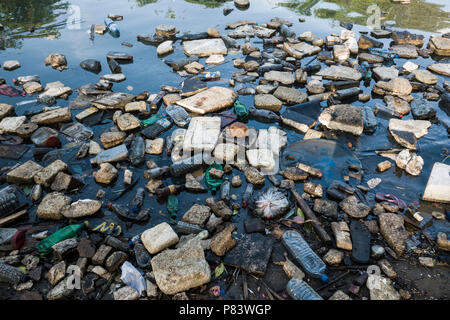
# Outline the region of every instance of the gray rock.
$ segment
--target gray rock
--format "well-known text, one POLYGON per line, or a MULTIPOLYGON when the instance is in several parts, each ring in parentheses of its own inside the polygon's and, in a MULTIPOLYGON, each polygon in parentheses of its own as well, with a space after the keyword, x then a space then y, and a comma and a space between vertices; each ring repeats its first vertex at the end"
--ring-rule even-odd
POLYGON ((68 253, 73 251, 77 246, 78 242, 77 238, 71 238, 62 241, 52 246, 53 252, 56 257, 60 260, 62 260, 64 256, 68 253))
MULTIPOLYGON (((281 86, 277 88, 273 94, 275 97, 285 102, 290 105, 293 104, 300 104, 306 101, 307 99, 307 94, 300 91, 298 89, 281 86)), ((277 110, 272 110, 275 111, 279 111, 277 110)))
POLYGON ((39 218, 44 219, 58 220, 63 218, 63 215, 60 213, 65 206, 70 204, 72 200, 71 198, 61 193, 57 192, 53 192, 46 195, 42 200, 37 209, 36 213, 39 218))
POLYGON ((344 103, 339 105, 333 105, 323 111, 320 115, 318 121, 323 125, 332 130, 337 130, 351 133, 358 136, 361 135, 364 129, 363 117, 363 113, 361 108, 357 106, 345 105, 344 103))
POLYGON ((406 243, 408 238, 408 233, 404 226, 404 221, 403 217, 397 214, 391 213, 383 213, 378 216, 379 222, 380 231, 386 241, 389 245, 398 255, 402 254, 406 247, 406 243))
POLYGON ((254 100, 254 104, 256 108, 269 110, 277 112, 281 109, 282 105, 282 102, 274 96, 269 94, 258 94, 260 95, 255 95, 254 100))
POLYGON ((426 100, 418 98, 418 99, 413 100, 411 103, 411 108, 412 114, 415 120, 416 119, 427 120, 432 118, 436 115, 436 111, 426 100))
POLYGON ((202 226, 206 223, 209 218, 211 214, 211 209, 207 206, 195 204, 182 216, 182 221, 189 223, 198 225, 202 226))
POLYGON ((112 249, 112 247, 102 244, 98 249, 95 254, 92 258, 92 263, 95 265, 102 265, 106 258, 108 256, 112 249))
POLYGON ((66 265, 65 261, 61 261, 53 266, 48 272, 45 276, 45 278, 49 281, 50 285, 55 286, 60 280, 64 278, 66 270, 66 265))

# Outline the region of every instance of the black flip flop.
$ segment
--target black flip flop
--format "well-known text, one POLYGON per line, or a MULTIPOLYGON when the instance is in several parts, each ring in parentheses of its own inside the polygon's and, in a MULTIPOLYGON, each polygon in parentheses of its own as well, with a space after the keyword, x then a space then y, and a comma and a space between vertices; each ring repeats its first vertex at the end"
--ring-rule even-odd
POLYGON ((359 264, 365 264, 369 262, 370 256, 370 244, 371 236, 370 232, 367 227, 363 222, 357 221, 352 221, 350 225, 350 229, 352 242, 352 252, 351 256, 352 260, 359 264))

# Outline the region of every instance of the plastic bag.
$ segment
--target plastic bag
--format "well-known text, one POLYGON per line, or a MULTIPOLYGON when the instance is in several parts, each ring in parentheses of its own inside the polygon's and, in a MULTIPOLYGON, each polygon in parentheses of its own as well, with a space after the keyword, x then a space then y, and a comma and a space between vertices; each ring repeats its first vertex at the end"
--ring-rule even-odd
POLYGON ((212 191, 216 191, 220 186, 222 183, 223 179, 221 177, 220 179, 218 178, 212 177, 209 172, 212 168, 218 169, 219 170, 223 170, 223 168, 221 164, 218 164, 214 162, 214 163, 211 164, 207 170, 205 176, 205 180, 207 185, 212 191))
POLYGON ((267 219, 271 219, 283 214, 289 210, 289 202, 285 194, 276 188, 272 187, 255 196, 253 206, 253 210, 256 215, 267 219))
POLYGON ((131 287, 136 290, 139 294, 141 296, 143 291, 146 291, 146 282, 143 276, 142 275, 130 262, 126 261, 127 262, 124 262, 121 268, 122 274, 120 280, 122 281, 127 285, 131 287))

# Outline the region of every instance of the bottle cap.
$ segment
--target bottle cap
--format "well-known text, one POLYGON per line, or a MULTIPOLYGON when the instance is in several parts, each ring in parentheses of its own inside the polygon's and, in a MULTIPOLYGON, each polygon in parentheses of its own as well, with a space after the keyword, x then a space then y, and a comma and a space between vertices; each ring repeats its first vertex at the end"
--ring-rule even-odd
POLYGON ((324 275, 321 276, 321 281, 325 283, 328 282, 329 279, 328 276, 324 275))

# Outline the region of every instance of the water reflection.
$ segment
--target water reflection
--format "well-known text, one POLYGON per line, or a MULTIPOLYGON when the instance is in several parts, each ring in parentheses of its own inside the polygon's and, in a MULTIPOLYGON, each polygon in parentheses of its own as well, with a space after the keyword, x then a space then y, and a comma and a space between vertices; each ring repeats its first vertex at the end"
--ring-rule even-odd
POLYGON ((57 21, 60 16, 66 14, 69 3, 57 0, 10 0, 0 2, 0 20, 5 28, 0 34, 0 49, 13 48, 22 48, 22 39, 27 38, 38 38, 51 36, 56 37, 60 36, 58 30, 65 26, 65 21, 57 21), (34 27, 34 32, 29 31, 30 27, 34 27))
POLYGON ((371 4, 377 4, 383 13, 382 17, 382 21, 392 20, 396 21, 396 27, 401 28, 408 28, 434 32, 450 27, 449 12, 445 11, 445 5, 430 3, 423 0, 411 0, 411 4, 404 5, 393 3, 389 0, 361 0, 357 1, 341 0, 327 0, 323 1, 317 0, 307 0, 303 1, 297 0, 285 0, 280 2, 276 5, 290 9, 299 14, 310 16, 313 15, 319 18, 328 19, 343 20, 361 25, 365 25, 368 18, 367 9, 371 4))

